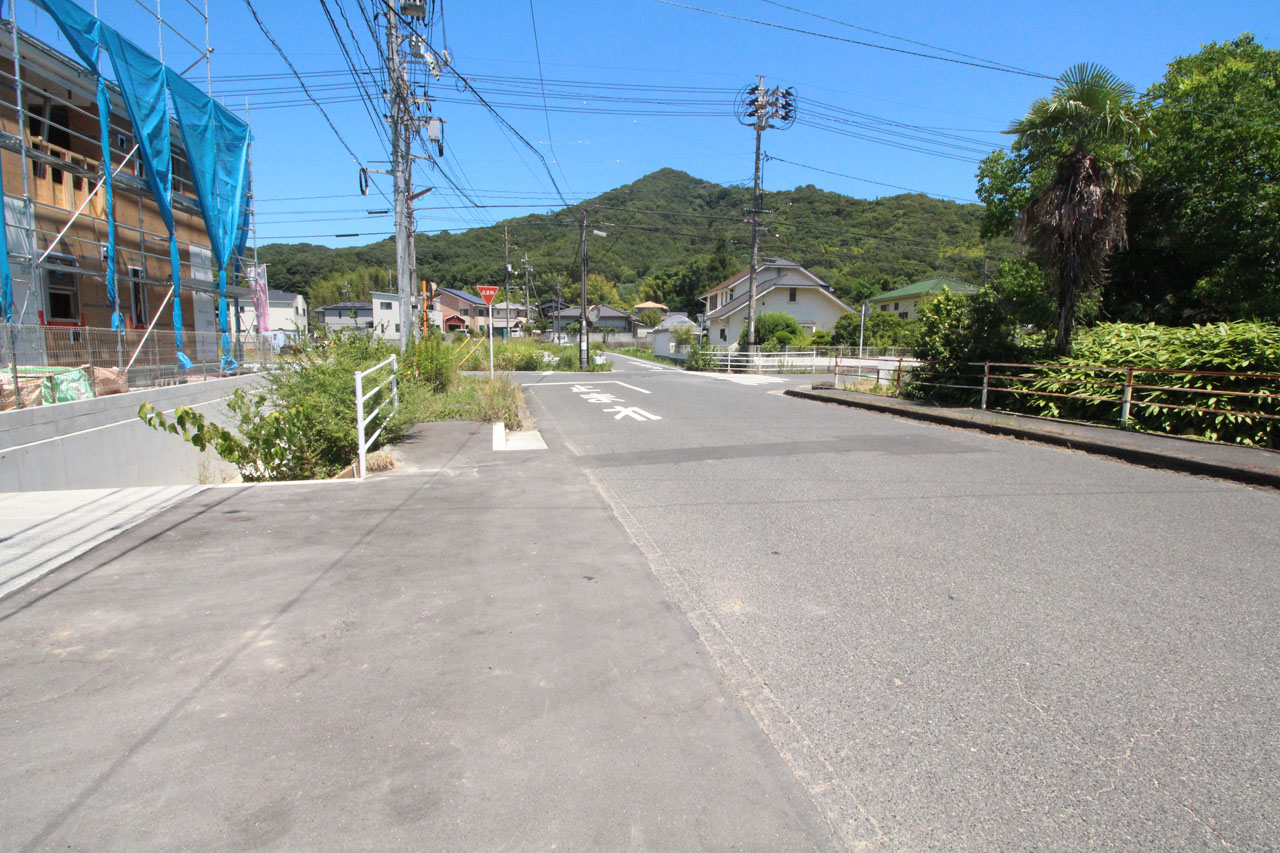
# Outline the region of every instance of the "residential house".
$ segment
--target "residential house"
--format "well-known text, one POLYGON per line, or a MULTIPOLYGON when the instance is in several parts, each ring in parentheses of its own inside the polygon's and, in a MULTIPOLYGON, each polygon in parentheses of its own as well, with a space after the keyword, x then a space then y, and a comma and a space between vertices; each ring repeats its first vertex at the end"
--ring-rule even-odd
POLYGON ((538 303, 536 307, 539 316, 543 318, 551 318, 554 313, 573 307, 568 303, 559 299, 547 299, 538 303))
POLYGON ((966 295, 977 291, 977 287, 958 280, 942 278, 935 278, 925 280, 880 294, 867 300, 872 311, 892 312, 903 319, 916 320, 921 302, 941 293, 944 288, 953 293, 966 295))
POLYGON ((261 329, 254 309, 251 290, 247 287, 230 284, 227 288, 228 308, 236 319, 234 331, 252 333, 281 333, 277 337, 291 339, 307 334, 309 327, 306 299, 300 294, 279 290, 268 290, 268 316, 261 329))
POLYGON ((477 334, 488 325, 488 307, 480 297, 461 290, 450 288, 439 288, 435 294, 435 306, 444 316, 444 328, 448 331, 458 331, 463 330, 477 334))
MULTIPOLYGON (((401 338, 400 294, 374 291, 370 293, 371 299, 373 326, 374 332, 384 339, 399 342, 401 338)), ((423 321, 421 315, 422 301, 420 296, 412 296, 411 301, 411 315, 415 324, 419 324, 423 321)))
POLYGON ((511 333, 517 336, 523 334, 529 322, 530 312, 529 306, 517 303, 504 301, 494 303, 492 307, 493 322, 495 333, 501 337, 508 337, 507 330, 509 324, 511 333))
POLYGON ((696 341, 700 331, 698 324, 692 321, 684 313, 673 313, 667 317, 657 326, 651 330, 650 337, 653 343, 653 349, 655 356, 679 360, 683 360, 687 351, 687 347, 680 347, 675 343, 674 334, 676 329, 684 327, 691 330, 696 341))
MULTIPOLYGON (((830 331, 839 317, 853 310, 836 296, 830 286, 798 264, 780 258, 764 258, 757 272, 756 295, 756 313, 783 313, 791 315, 806 332, 830 331)), ((749 290, 749 271, 743 271, 707 291, 700 296, 706 306, 706 329, 711 346, 735 347, 747 322, 749 290)))
POLYGON ((362 301, 349 301, 323 306, 315 310, 322 325, 329 329, 359 328, 372 331, 375 327, 373 303, 362 301))
MULTIPOLYGON (((638 324, 638 319, 635 315, 608 305, 593 305, 588 307, 588 326, 594 330, 607 329, 634 335, 638 324)), ((553 331, 559 333, 570 325, 581 322, 582 310, 580 306, 572 306, 552 314, 553 331)))

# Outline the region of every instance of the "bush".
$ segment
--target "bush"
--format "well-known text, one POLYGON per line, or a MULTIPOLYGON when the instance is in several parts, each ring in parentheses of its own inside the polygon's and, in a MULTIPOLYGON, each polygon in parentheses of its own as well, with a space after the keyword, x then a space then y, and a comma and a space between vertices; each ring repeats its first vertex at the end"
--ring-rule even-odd
POLYGON ((447 393, 455 383, 457 378, 457 369, 453 361, 453 352, 440 333, 432 333, 416 343, 409 357, 410 362, 418 380, 428 387, 434 393, 447 393))
POLYGON ((660 310, 655 308, 647 308, 642 311, 639 316, 639 320, 641 325, 649 327, 654 327, 661 323, 662 319, 662 315, 660 310))
MULTIPOLYGON (((1198 436, 1216 441, 1275 448, 1280 438, 1280 427, 1276 419, 1234 413, 1247 410, 1280 416, 1280 405, 1274 400, 1207 393, 1188 393, 1184 390, 1280 394, 1280 381, 1233 377, 1143 372, 1154 369, 1236 373, 1280 374, 1280 326, 1250 321, 1179 327, 1107 323, 1077 334, 1072 357, 1054 363, 1071 367, 1066 371, 1053 371, 1050 378, 1029 370, 1020 381, 1007 384, 1029 390, 1074 395, 1119 397, 1124 374, 1118 371, 1099 372, 1088 367, 1134 367, 1134 385, 1163 386, 1134 390, 1129 425, 1145 431, 1198 436), (1160 403, 1214 410, 1203 412, 1166 408, 1160 403)), ((1002 408, 1011 403, 1036 414, 1115 424, 1119 418, 1119 402, 1000 394, 1002 408)))
POLYGON ((698 371, 707 370, 709 366, 709 362, 706 354, 703 345, 699 343, 692 343, 688 352, 684 366, 686 370, 693 371, 698 371))

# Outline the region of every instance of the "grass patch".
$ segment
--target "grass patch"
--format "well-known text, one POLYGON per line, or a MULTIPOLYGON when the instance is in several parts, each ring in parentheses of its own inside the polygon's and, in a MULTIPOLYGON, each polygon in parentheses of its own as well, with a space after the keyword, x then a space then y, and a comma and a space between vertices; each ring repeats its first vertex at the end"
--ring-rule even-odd
POLYGON ((859 379, 844 382, 842 388, 846 390, 886 397, 898 397, 894 384, 882 384, 874 379, 859 379))
POLYGON ((633 346, 626 347, 611 347, 608 351, 633 357, 660 364, 667 363, 655 355, 652 349, 633 346))
MULTIPOLYGON (((525 338, 508 340, 494 339, 494 371, 512 372, 517 371, 548 371, 581 372, 579 365, 579 350, 577 345, 557 345, 525 338)), ((458 365, 458 369, 465 371, 487 371, 489 366, 489 345, 485 341, 471 353, 458 365)), ((477 341, 474 337, 460 344, 453 344, 456 360, 477 341)), ((612 370, 608 362, 597 365, 591 358, 586 372, 599 372, 612 370)), ((592 343, 591 355, 603 352, 601 345, 592 343)))
POLYGON ((405 394, 397 417, 405 419, 408 424, 461 420, 489 423, 504 422, 510 430, 518 430, 521 426, 519 411, 522 391, 505 376, 498 376, 493 379, 465 376, 459 376, 450 390, 438 394, 423 386, 414 386, 405 394))

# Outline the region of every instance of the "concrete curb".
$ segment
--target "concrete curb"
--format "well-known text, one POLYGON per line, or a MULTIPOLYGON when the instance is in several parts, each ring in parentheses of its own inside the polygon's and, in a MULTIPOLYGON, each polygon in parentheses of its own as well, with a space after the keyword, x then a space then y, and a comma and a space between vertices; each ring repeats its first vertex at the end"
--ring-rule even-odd
POLYGON ((961 408, 948 409, 845 391, 785 389, 787 396, 878 412, 954 427, 1029 440, 1114 458, 1148 467, 1217 478, 1258 486, 1280 489, 1280 454, 1265 449, 1220 445, 1174 436, 1161 436, 1075 422, 1052 422, 1028 416, 961 408), (1211 456, 1250 456, 1250 459, 1230 460, 1211 456))

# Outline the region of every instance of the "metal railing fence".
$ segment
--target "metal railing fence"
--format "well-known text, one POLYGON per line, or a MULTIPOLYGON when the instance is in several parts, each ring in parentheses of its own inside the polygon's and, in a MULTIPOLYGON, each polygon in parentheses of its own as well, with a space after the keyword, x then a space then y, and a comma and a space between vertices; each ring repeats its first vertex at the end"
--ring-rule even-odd
POLYGON ((397 356, 393 355, 368 370, 354 372, 358 441, 358 464, 357 477, 363 479, 366 472, 367 451, 374 443, 398 408, 398 363, 397 356), (387 400, 385 389, 390 385, 391 408, 374 433, 366 438, 367 429, 380 414, 387 400), (364 392, 364 380, 389 366, 389 375, 368 392, 364 392), (365 406, 371 399, 374 404, 373 411, 366 416, 365 406))
MULTIPOLYGON (((136 329, 119 332, 107 328, 12 324, 0 323, 0 385, 4 408, 62 401, 56 393, 51 400, 47 380, 53 376, 64 376, 69 369, 83 371, 89 396, 225 376, 221 363, 221 333, 184 331, 183 350, 194 365, 185 371, 177 363, 174 331, 136 329), (14 395, 14 387, 22 388, 22 394, 14 395)), ((232 355, 243 370, 270 370, 280 357, 270 335, 244 333, 232 336, 232 355)))
POLYGON ((910 373, 909 384, 916 389, 935 389, 935 395, 970 403, 980 408, 1107 424, 1169 434, 1189 434, 1223 442, 1275 447, 1280 443, 1280 374, 1141 367, 1132 365, 1033 364, 998 362, 978 362, 961 365, 920 364, 910 373))

